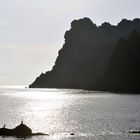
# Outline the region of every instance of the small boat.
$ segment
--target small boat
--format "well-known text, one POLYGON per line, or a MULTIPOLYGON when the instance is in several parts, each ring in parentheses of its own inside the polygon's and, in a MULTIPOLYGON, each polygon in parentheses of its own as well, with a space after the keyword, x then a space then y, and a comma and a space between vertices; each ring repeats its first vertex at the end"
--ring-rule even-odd
POLYGON ((136 130, 132 131, 128 131, 127 133, 132 134, 140 134, 140 130, 136 130))

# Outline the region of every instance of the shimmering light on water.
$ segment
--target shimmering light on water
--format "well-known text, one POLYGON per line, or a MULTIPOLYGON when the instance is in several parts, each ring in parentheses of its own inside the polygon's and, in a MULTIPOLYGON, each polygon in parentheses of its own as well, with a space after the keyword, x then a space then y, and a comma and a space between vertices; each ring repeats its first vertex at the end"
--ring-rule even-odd
MULTIPOLYGON (((11 88, 0 88, 0 126, 2 126, 5 122, 7 127, 12 128, 19 124, 21 120, 25 120, 23 121, 32 128, 33 132, 41 132, 48 133, 51 135, 40 137, 33 137, 28 139, 35 140, 39 139, 46 140, 46 139, 50 140, 54 139, 55 140, 71 140, 92 139, 99 140, 97 139, 120 140, 134 139, 136 140, 140 138, 139 136, 127 135, 125 131, 134 130, 138 130, 140 127, 140 113, 139 109, 140 103, 140 96, 128 95, 119 95, 106 93, 78 90, 51 89, 33 89, 11 88), (70 135, 71 131, 75 134, 74 136, 70 135)), ((14 140, 13 137, 9 139, 14 140)))

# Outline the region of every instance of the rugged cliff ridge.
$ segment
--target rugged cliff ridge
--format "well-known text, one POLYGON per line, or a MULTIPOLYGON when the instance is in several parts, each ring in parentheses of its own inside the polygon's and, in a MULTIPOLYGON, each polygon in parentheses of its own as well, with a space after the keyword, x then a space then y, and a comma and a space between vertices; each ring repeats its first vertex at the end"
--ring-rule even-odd
POLYGON ((124 19, 116 26, 110 25, 111 24, 105 22, 101 26, 97 27, 89 18, 85 18, 78 20, 74 20, 71 24, 71 29, 65 33, 65 42, 61 50, 60 51, 52 70, 47 72, 44 75, 43 73, 28 87, 33 88, 67 88, 90 89, 97 89, 98 82, 102 80, 99 80, 104 77, 104 74, 106 70, 111 56, 114 51, 116 45, 120 38, 122 38, 127 39, 132 31, 136 30, 136 31, 140 32, 140 19, 135 19, 132 21, 124 19))

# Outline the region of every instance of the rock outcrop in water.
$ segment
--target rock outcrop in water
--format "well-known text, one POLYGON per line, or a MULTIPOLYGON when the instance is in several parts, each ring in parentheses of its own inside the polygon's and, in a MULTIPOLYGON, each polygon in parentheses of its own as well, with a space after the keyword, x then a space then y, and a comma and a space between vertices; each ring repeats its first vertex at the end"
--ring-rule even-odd
POLYGON ((0 128, 0 136, 13 136, 23 138, 33 136, 42 135, 46 135, 48 134, 40 133, 32 133, 32 130, 26 125, 22 123, 21 124, 12 129, 4 128, 6 127, 0 128))
MULTIPOLYGON (((82 89, 103 90, 104 85, 99 86, 98 82, 103 84, 100 79, 107 78, 106 74, 106 70, 108 70, 108 63, 112 60, 112 55, 116 49, 116 45, 120 42, 120 38, 127 39, 131 33, 135 30, 140 33, 140 19, 135 19, 132 21, 124 19, 116 26, 111 25, 105 21, 102 25, 98 27, 88 18, 84 18, 79 20, 74 20, 71 24, 71 29, 65 33, 65 43, 60 51, 52 70, 42 74, 28 87, 33 88, 69 88, 82 89)), ((109 88, 105 88, 105 90, 110 90, 109 88)))

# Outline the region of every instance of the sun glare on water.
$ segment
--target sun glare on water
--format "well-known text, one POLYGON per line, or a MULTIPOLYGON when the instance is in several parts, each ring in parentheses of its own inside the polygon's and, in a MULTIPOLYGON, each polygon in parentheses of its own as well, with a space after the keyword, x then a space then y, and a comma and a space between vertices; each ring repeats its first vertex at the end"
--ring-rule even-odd
MULTIPOLYGON (((55 127, 60 128, 60 130, 63 126, 63 121, 65 121, 63 117, 62 116, 62 112, 69 106, 73 104, 73 103, 69 101, 71 99, 70 98, 74 100, 74 95, 70 95, 66 94, 65 90, 45 89, 47 90, 41 89, 38 90, 34 89, 27 89, 21 90, 22 89, 15 91, 11 94, 8 94, 7 92, 7 98, 12 97, 13 99, 10 104, 7 103, 9 107, 11 103, 13 106, 13 110, 17 110, 16 111, 14 114, 13 111, 9 112, 9 116, 17 116, 16 121, 17 123, 21 121, 19 120, 24 120, 25 124, 26 123, 34 129, 32 130, 36 132, 39 131, 47 132, 52 132, 55 127)), ((10 118, 13 122, 13 118, 11 117, 10 118)))

